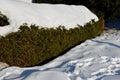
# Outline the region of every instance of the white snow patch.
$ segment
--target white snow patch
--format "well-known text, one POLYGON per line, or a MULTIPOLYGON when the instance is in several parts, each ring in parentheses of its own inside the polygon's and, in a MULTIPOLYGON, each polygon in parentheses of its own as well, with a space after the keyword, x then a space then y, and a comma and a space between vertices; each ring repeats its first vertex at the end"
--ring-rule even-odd
POLYGON ((32 3, 33 0, 18 0, 20 1, 29 2, 27 3, 32 3))

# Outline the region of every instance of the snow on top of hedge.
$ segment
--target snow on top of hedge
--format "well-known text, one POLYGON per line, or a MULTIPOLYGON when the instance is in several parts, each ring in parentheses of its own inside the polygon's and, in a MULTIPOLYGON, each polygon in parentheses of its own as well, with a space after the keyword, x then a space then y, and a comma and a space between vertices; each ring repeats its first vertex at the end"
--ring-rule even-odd
POLYGON ((27 3, 23 1, 17 0, 0 0, 0 11, 4 14, 9 18, 10 25, 8 26, 0 27, 0 35, 5 35, 11 32, 17 31, 21 24, 22 25, 24 23, 28 23, 28 25, 35 24, 40 26, 45 27, 51 28, 52 27, 54 28, 60 26, 58 25, 62 25, 66 27, 67 29, 77 27, 77 23, 78 24, 82 26, 83 26, 87 23, 91 21, 93 19, 95 19, 95 21, 98 21, 98 17, 89 10, 89 9, 82 5, 77 6, 73 5, 56 4, 39 4, 31 3, 27 3))

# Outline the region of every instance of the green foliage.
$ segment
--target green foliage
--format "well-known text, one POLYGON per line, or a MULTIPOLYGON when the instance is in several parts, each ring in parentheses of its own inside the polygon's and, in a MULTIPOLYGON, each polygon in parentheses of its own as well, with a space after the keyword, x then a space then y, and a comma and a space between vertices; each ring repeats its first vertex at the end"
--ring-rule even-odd
POLYGON ((65 51, 74 46, 86 40, 94 37, 100 34, 103 30, 103 19, 99 19, 101 20, 97 22, 94 22, 94 20, 87 24, 83 27, 79 25, 76 28, 67 30, 63 26, 59 26, 59 27, 55 29, 51 28, 40 28, 39 30, 38 26, 34 25, 31 25, 29 29, 26 24, 23 24, 18 32, 11 33, 9 34, 5 37, 1 37, 0 40, 0 61, 8 63, 9 65, 18 66, 33 66, 40 63, 44 63, 47 60, 49 60, 56 57, 60 55, 65 51), (90 24, 91 23, 93 24, 90 24))
POLYGON ((9 24, 8 19, 5 15, 0 12, 0 27, 3 26, 8 25, 9 24))
POLYGON ((96 11, 97 12, 101 12, 105 15, 105 19, 110 19, 114 17, 115 16, 120 14, 120 0, 113 0, 115 1, 111 0, 88 0, 88 3, 90 3, 85 5, 90 8, 92 10, 96 11))

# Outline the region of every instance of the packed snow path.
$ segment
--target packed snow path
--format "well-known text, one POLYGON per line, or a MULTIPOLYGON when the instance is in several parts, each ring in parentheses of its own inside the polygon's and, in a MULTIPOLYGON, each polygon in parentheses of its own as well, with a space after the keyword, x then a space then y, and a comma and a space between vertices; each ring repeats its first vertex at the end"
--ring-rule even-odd
POLYGON ((41 66, 37 66, 28 68, 10 67, 0 71, 0 80, 39 80, 49 80, 50 77, 50 80, 119 80, 120 78, 120 31, 114 30, 108 30, 110 31, 105 31, 101 36, 87 41, 79 45, 72 49, 68 52, 65 55, 61 56, 45 65, 41 66))

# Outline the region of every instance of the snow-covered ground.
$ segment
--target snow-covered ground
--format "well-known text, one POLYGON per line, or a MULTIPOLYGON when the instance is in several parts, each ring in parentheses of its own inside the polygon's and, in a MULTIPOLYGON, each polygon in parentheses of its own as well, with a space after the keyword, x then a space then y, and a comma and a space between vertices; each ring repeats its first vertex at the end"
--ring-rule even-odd
MULTIPOLYGON (((46 64, 42 66, 36 66, 27 68, 23 68, 12 66, 4 69, 0 71, 0 80, 120 80, 120 31, 114 30, 110 30, 106 31, 100 36, 93 39, 88 40, 81 44, 73 48, 65 54, 46 64)), ((2 27, 0 27, 0 33, 3 32, 8 31, 11 29, 12 32, 14 27, 14 29, 16 29, 14 23, 17 25, 20 20, 20 26, 22 20, 24 21, 28 19, 33 14, 40 15, 36 12, 38 11, 35 7, 40 6, 38 5, 25 3, 13 0, 1 0, 0 6, 0 10, 2 10, 10 19, 10 25, 2 27), (27 11, 30 15, 28 15, 28 17, 26 11, 24 11, 24 16, 23 13, 18 11, 17 13, 16 8, 21 9, 18 7, 23 7, 23 9, 21 11, 25 9, 29 5, 28 11, 27 11), (36 13, 33 12, 30 14, 29 11, 34 11, 35 9, 36 13), (21 4, 25 4, 23 5, 19 5, 19 3, 21 4), (13 6, 12 9, 9 7, 13 6), (13 11, 15 12, 13 16, 13 11), (7 4, 9 5, 5 5, 5 3, 7 4), (13 5, 16 4, 18 5, 13 5)), ((79 18, 78 16, 70 23, 70 25, 76 22, 80 19, 79 18)), ((64 9, 62 8, 60 8, 66 12, 67 9, 69 13, 70 13, 68 8, 66 9, 66 5, 60 5, 61 7, 65 7, 64 9)), ((77 6, 73 6, 69 9, 75 10, 77 11, 80 6, 76 7, 77 6)), ((30 18, 30 19, 34 18, 33 19, 32 21, 36 20, 35 15, 30 18)), ((73 19, 77 14, 72 13, 70 14, 73 14, 73 19)), ((83 20, 86 20, 85 16, 82 15, 83 20)), ((42 4, 42 6, 47 6, 47 4, 42 4)), ((88 11, 88 14, 92 14, 91 13, 91 12, 88 11)), ((61 17, 64 13, 61 12, 61 17)), ((57 9, 58 9, 58 7, 56 8, 55 6, 53 7, 57 9)), ((52 8, 52 5, 49 5, 49 7, 51 6, 52 8)), ((84 6, 85 10, 87 9, 84 6)), ((67 16, 68 19, 72 18, 72 17, 68 18, 67 16)), ((65 16, 65 20, 67 20, 66 18, 65 16)), ((82 13, 77 12, 80 14, 82 13)), ((86 17, 91 16, 89 15, 86 17)), ((60 21, 59 18, 58 21, 60 21)), ((82 22, 81 19, 80 22, 82 22)))

